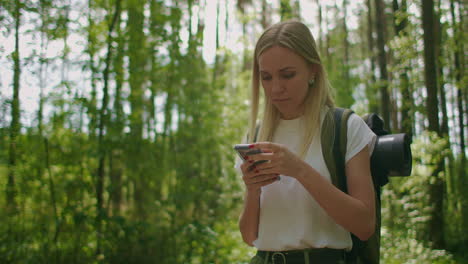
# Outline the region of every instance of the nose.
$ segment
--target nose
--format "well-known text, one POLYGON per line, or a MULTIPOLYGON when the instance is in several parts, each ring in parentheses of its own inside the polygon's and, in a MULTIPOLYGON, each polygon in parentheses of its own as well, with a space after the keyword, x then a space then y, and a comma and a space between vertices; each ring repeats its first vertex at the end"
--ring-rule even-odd
POLYGON ((277 78, 276 78, 272 80, 272 93, 281 93, 284 89, 282 82, 277 78))

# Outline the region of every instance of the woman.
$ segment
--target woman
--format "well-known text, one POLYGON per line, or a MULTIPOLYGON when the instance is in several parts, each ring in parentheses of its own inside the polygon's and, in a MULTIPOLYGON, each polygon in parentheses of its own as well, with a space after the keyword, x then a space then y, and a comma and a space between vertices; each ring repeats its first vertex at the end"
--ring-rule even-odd
POLYGON ((370 170, 370 154, 376 137, 359 116, 353 114, 348 121, 348 135, 345 167, 348 187, 348 194, 341 191, 333 185, 321 151, 320 134, 321 123, 330 108, 334 107, 325 70, 321 62, 312 34, 303 23, 292 21, 287 21, 272 26, 263 33, 256 44, 254 56, 252 92, 252 105, 249 135, 256 135, 256 128, 261 82, 265 98, 265 105, 256 142, 250 147, 261 149, 264 153, 248 156, 243 164, 239 159, 236 165, 242 173, 246 189, 244 207, 238 223, 244 242, 259 249, 250 263, 345 263, 344 252, 352 248, 351 232, 362 240, 366 240, 374 233, 375 221, 374 191, 370 170), (260 159, 269 161, 256 166, 251 165, 260 159))

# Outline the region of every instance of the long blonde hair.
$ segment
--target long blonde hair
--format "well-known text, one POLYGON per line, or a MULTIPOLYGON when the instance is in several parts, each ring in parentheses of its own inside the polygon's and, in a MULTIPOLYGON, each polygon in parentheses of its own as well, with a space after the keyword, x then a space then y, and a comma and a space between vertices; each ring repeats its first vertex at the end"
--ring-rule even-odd
MULTIPOLYGON (((322 64, 315 41, 309 29, 303 23, 296 21, 286 21, 271 26, 262 34, 256 44, 253 61, 252 92, 251 113, 250 120, 249 135, 254 135, 256 131, 259 103, 260 78, 258 61, 261 54, 268 49, 274 46, 279 46, 287 48, 304 58, 309 65, 315 64, 317 69, 314 84, 310 85, 304 103, 304 112, 305 130, 300 156, 304 158, 309 147, 320 126, 320 113, 322 109, 329 107, 333 107, 334 103, 331 94, 331 86, 329 83, 325 69, 322 64)), ((265 104, 263 118, 257 138, 257 141, 272 141, 273 136, 280 117, 279 111, 273 106, 269 100, 265 100, 265 104)), ((253 137, 248 140, 252 141, 253 137)))

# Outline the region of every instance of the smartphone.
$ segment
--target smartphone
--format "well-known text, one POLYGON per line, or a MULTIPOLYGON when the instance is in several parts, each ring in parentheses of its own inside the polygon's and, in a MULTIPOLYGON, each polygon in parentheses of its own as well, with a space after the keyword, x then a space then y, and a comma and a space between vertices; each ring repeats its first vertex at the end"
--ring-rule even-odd
MULTIPOLYGON (((244 157, 247 156, 262 153, 262 152, 260 149, 250 148, 250 144, 236 144, 234 147, 241 159, 245 161, 244 157)), ((267 162, 267 160, 259 160, 252 164, 251 167, 267 162)))
MULTIPOLYGON (((250 144, 236 144, 234 147, 241 159, 245 161, 245 156, 254 155, 254 154, 263 153, 260 149, 255 149, 249 148, 250 144)), ((249 170, 252 170, 255 165, 261 164, 267 162, 267 160, 261 160, 254 162, 249 168, 249 170)), ((278 175, 277 177, 277 181, 279 181, 281 180, 281 176, 278 175)))

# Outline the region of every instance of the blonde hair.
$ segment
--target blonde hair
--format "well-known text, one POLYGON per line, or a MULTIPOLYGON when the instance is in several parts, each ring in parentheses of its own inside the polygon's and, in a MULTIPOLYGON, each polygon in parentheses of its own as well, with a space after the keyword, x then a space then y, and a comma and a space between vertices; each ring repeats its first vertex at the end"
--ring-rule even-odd
MULTIPOLYGON (((329 83, 325 69, 322 64, 315 41, 309 29, 303 23, 296 21, 286 21, 271 26, 262 34, 256 44, 253 61, 252 92, 251 112, 250 121, 249 135, 255 135, 258 115, 260 82, 259 65, 258 61, 261 54, 268 49, 274 46, 279 46, 287 48, 304 58, 309 65, 315 64, 317 69, 313 86, 309 85, 309 89, 303 103, 304 107, 304 114, 305 130, 302 147, 300 154, 301 158, 304 158, 309 147, 320 126, 320 113, 322 109, 329 107, 333 107, 334 103, 331 94, 331 86, 329 83)), ((264 112, 258 136, 256 141, 272 141, 273 136, 280 117, 279 111, 273 106, 269 100, 265 100, 264 112)), ((250 137, 251 142, 254 137, 250 137)))

